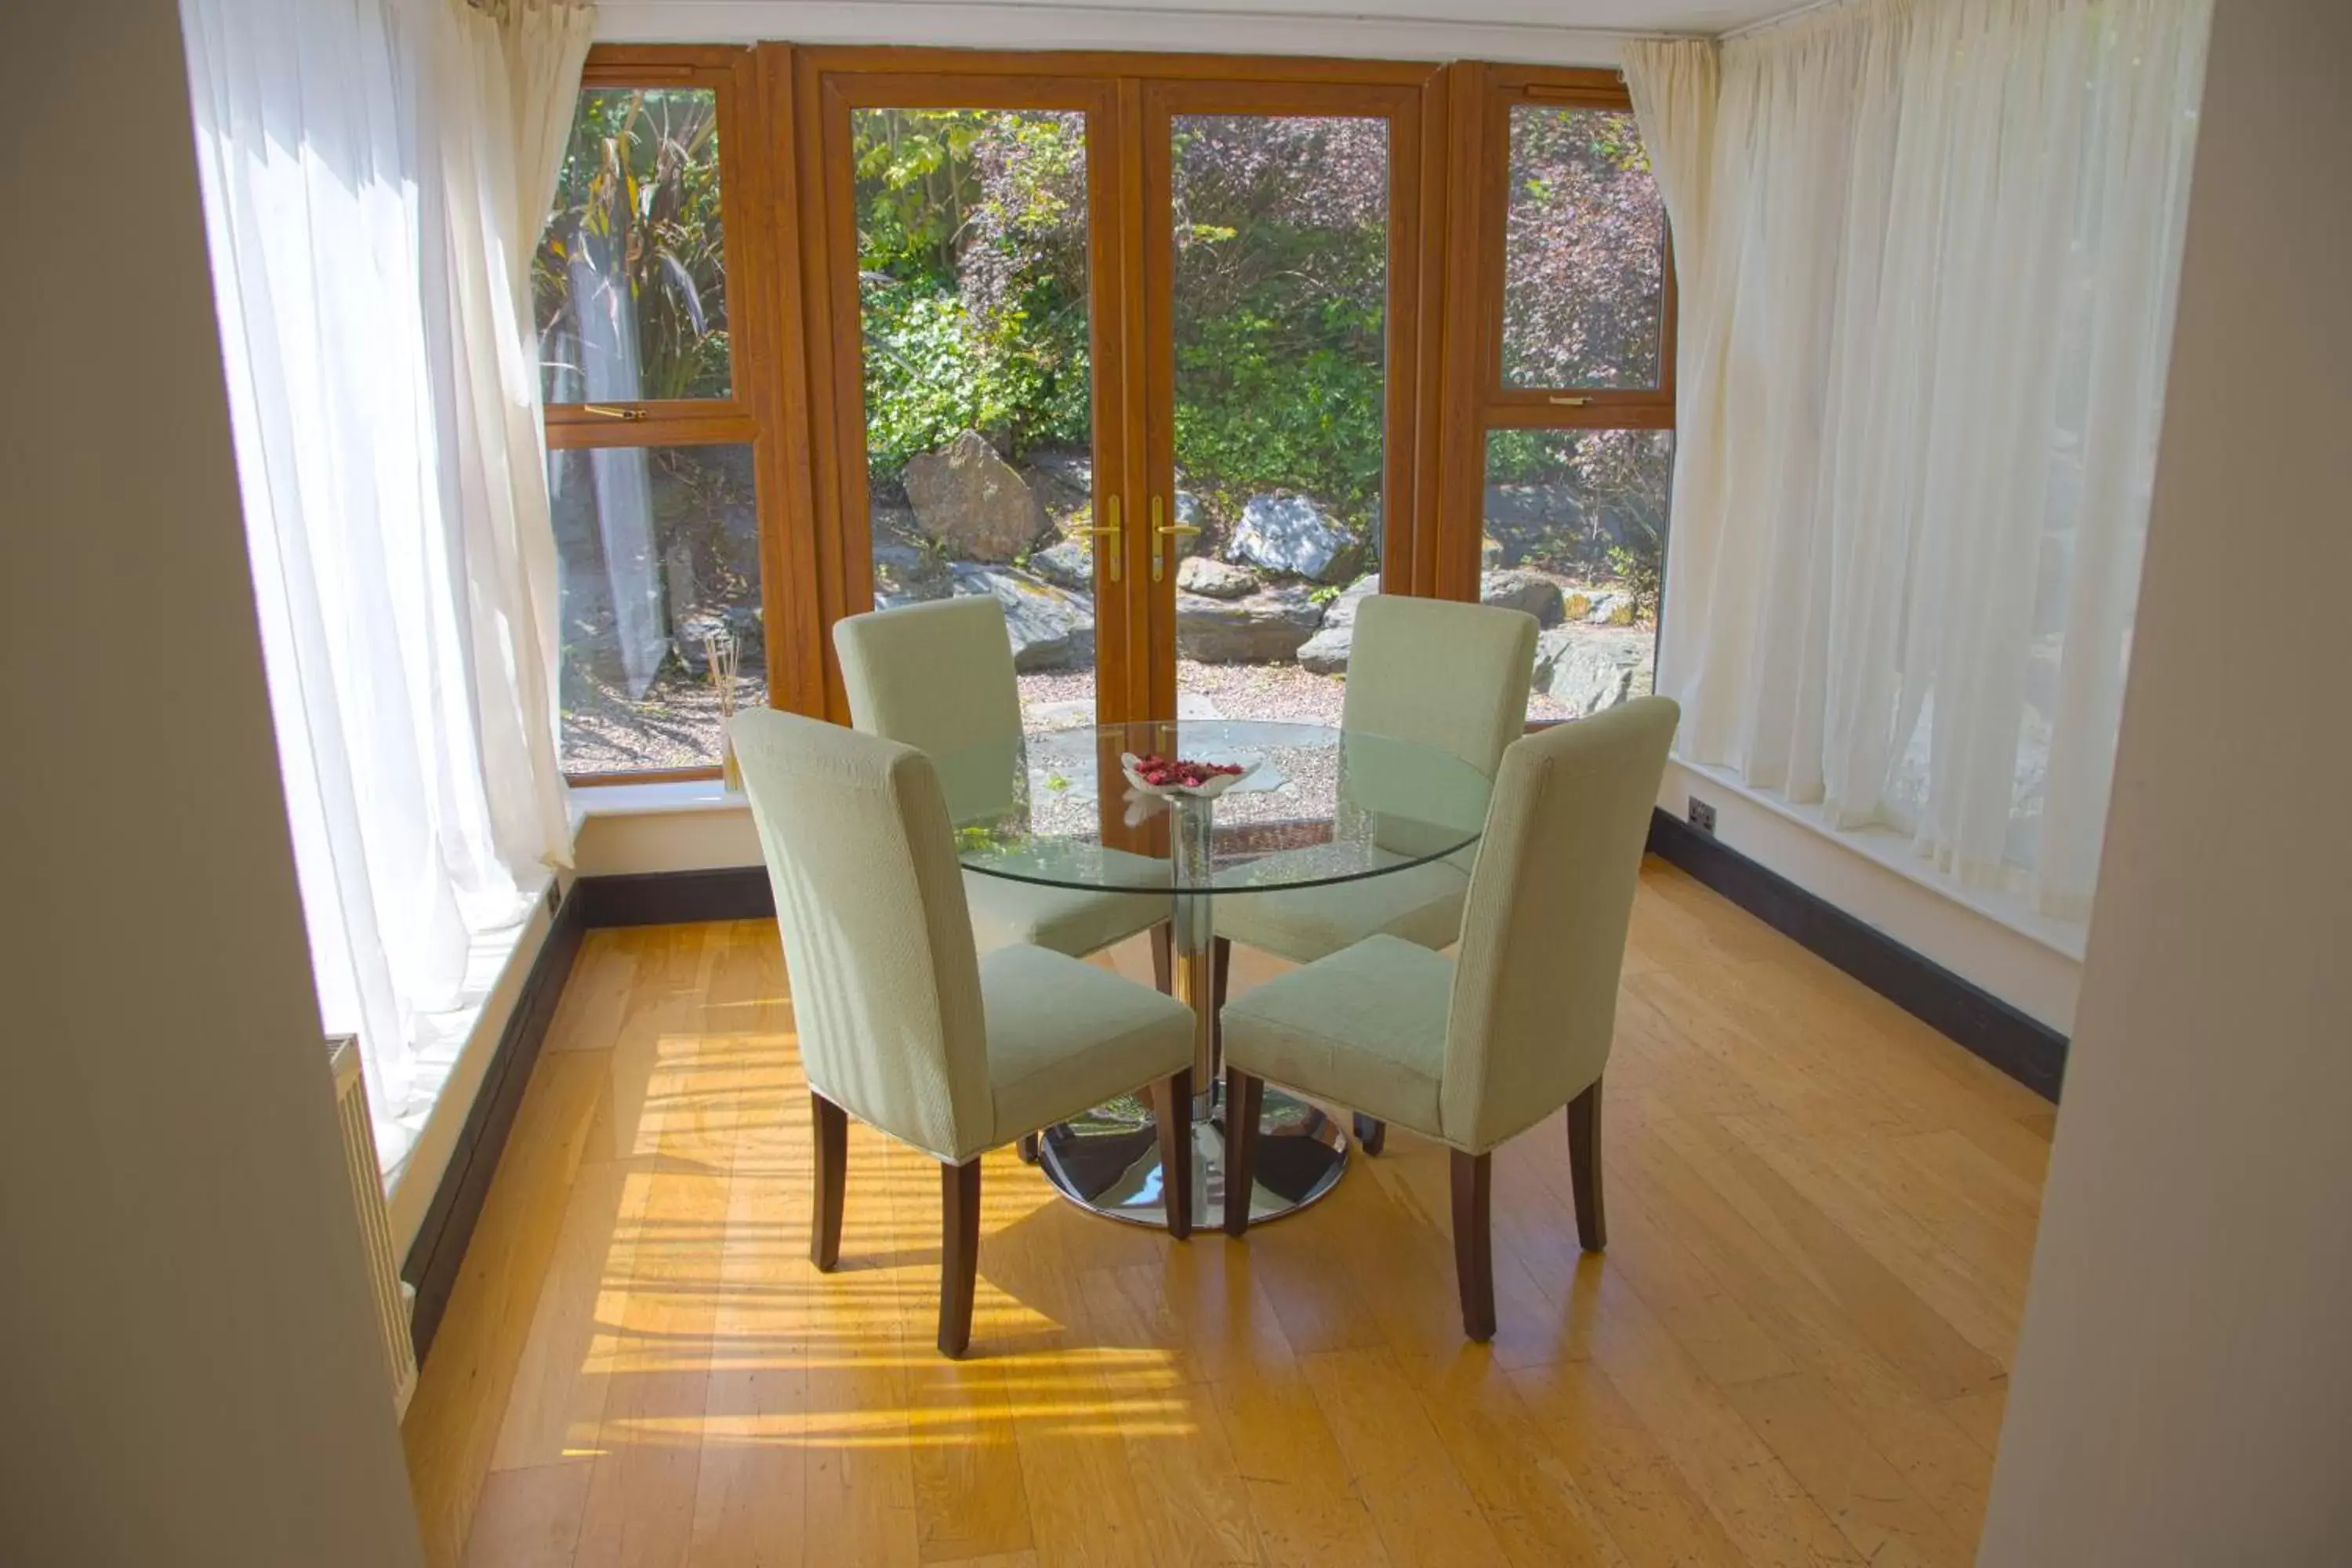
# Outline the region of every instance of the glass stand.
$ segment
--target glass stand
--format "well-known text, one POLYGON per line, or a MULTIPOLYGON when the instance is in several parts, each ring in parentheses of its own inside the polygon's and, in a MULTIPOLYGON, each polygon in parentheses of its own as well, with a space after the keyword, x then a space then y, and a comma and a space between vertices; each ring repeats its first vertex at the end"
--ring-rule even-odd
MULTIPOLYGON (((1194 1229, 1221 1227, 1226 1186, 1224 1117, 1213 976, 1214 950, 1209 847, 1214 802, 1174 796, 1170 802, 1174 895, 1172 911, 1175 993, 1194 1013, 1194 1229)), ((1058 1190, 1079 1205, 1115 1219, 1160 1227, 1165 1225, 1156 1123, 1146 1098, 1127 1095, 1045 1132, 1041 1151, 1041 1167, 1058 1190)), ((1335 1186, 1347 1164, 1348 1137, 1341 1126, 1319 1108, 1270 1086, 1265 1093, 1253 1173, 1252 1224, 1277 1218, 1310 1205, 1335 1186)))

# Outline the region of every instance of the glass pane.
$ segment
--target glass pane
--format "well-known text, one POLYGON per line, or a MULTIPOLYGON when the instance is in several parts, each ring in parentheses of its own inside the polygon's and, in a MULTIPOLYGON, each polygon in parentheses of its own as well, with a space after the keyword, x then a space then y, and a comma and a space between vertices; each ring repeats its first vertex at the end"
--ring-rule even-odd
POLYGON ((1660 585, 1668 523, 1673 432, 1633 430, 1492 430, 1487 440, 1482 601, 1528 610, 1541 624, 1530 719, 1577 719, 1653 689, 1660 585))
POLYGON ((1631 112, 1519 105, 1510 110, 1502 366, 1506 385, 1647 390, 1659 386, 1666 216, 1631 112))
POLYGON ((716 94, 708 89, 584 89, 564 154, 554 208, 533 264, 533 289, 546 402, 553 404, 727 397, 730 380, 716 94))
POLYGON ((720 699, 706 639, 719 632, 733 636, 737 650, 736 707, 746 708, 766 702, 766 659, 761 616, 759 526, 750 445, 555 450, 550 453, 551 501, 560 560, 562 598, 561 749, 565 771, 576 774, 715 765, 720 761, 720 699))
POLYGON ((879 607, 961 595, 992 595, 1005 605, 1026 723, 1033 727, 1095 722, 1095 609, 1085 117, 1076 111, 865 110, 852 115, 875 595, 879 607))
POLYGON ((1388 123, 1380 118, 1182 115, 1172 122, 1174 263, 1171 288, 1178 521, 1202 531, 1182 541, 1177 612, 1179 716, 1338 721, 1356 604, 1379 585, 1383 466, 1389 160, 1388 123))

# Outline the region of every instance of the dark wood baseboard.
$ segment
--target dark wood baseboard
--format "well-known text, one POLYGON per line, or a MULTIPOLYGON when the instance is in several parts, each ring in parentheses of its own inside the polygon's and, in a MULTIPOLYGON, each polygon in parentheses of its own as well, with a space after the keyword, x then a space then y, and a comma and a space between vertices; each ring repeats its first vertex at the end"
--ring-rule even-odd
POLYGON ((771 917, 773 911, 772 893, 763 867, 577 879, 561 902, 492 1056, 449 1161, 404 1263, 403 1277, 417 1292, 410 1329, 420 1363, 429 1349, 454 1289, 494 1173, 583 936, 593 928, 771 917))
POLYGON ((499 1158, 585 931, 578 884, 556 907, 547 935, 521 986, 443 1174, 403 1266, 402 1276, 417 1292, 410 1327, 420 1364, 430 1346, 454 1289, 499 1158))
POLYGON ((769 918, 774 915, 772 890, 764 866, 582 878, 574 886, 574 897, 583 900, 583 925, 593 928, 769 918))
POLYGON ((1827 901, 1660 809, 1654 812, 1648 848, 2048 1100, 2058 1100, 2069 1047, 2066 1037, 1827 901))

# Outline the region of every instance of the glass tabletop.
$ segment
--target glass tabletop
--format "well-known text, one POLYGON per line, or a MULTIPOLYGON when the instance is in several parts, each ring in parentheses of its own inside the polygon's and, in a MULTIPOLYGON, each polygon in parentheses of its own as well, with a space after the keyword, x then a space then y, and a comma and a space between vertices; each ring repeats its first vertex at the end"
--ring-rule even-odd
POLYGON ((1317 725, 1212 719, 1144 722, 1051 731, 934 757, 956 830, 959 858, 971 871, 1042 885, 1119 891, 1244 893, 1347 882, 1460 854, 1477 842, 1492 780, 1452 752, 1370 733, 1317 725), (1121 768, 1122 753, 1243 764, 1251 771, 1213 802, 1180 808, 1193 815, 1195 845, 1205 826, 1206 855, 1171 856, 1170 805, 1133 788, 1121 768))

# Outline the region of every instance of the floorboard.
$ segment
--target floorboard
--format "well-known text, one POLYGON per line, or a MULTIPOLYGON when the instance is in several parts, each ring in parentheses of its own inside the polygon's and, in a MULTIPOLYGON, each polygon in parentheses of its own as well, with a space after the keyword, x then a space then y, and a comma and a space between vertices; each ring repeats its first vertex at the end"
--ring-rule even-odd
MULTIPOLYGON (((1980 1528, 2053 1123, 2049 1106, 1677 871, 1653 860, 1643 874, 1606 1094, 1610 1253, 1577 1249, 1562 1120, 1556 1116, 1497 1152, 1494 1247, 1500 1332, 1486 1348, 1463 1342, 1452 1277, 1445 1151, 1401 1131, 1316 1208, 1234 1243, 1210 1231, 1183 1245, 1075 1211, 1007 1151, 987 1157, 973 1360, 948 1364, 931 1350, 938 1272, 938 1173, 930 1160, 852 1124, 842 1268, 822 1276, 808 1262, 810 1124, 781 954, 765 921, 592 932, 550 1032, 404 1429, 415 1500, 434 1568, 811 1565, 1597 1564, 1966 1563, 1980 1528)), ((1236 990, 1281 967, 1238 954, 1236 990)), ((1104 960, 1148 977, 1142 947, 1104 960)))

